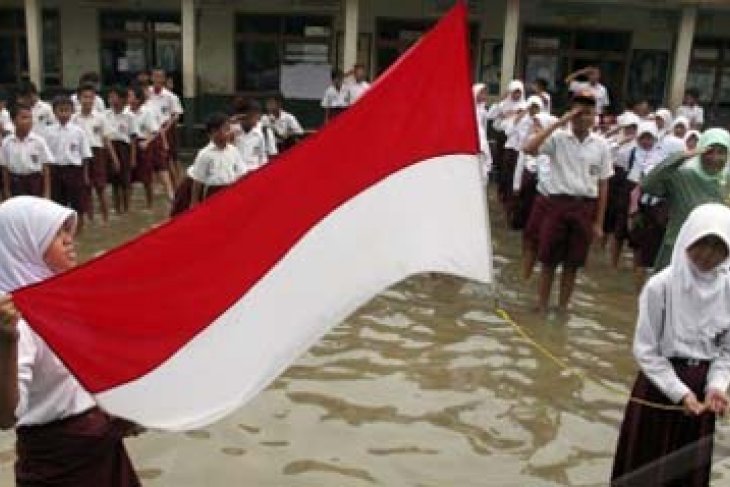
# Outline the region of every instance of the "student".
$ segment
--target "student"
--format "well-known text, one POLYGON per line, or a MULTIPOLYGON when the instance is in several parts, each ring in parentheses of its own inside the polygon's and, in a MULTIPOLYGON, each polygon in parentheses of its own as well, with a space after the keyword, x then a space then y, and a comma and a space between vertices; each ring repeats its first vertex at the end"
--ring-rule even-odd
POLYGON ((105 113, 105 121, 107 145, 107 169, 112 188, 114 206, 117 214, 127 213, 130 207, 131 175, 135 158, 134 127, 134 117, 126 108, 127 90, 120 86, 115 86, 110 89, 108 96, 109 108, 105 113))
POLYGON ((697 130, 701 130, 704 123, 704 112, 703 107, 699 104, 700 94, 698 90, 694 88, 690 88, 685 91, 685 93, 682 105, 678 109, 677 114, 686 117, 689 121, 691 129, 697 130))
POLYGON ((262 121, 263 124, 271 129, 276 137, 277 149, 280 153, 294 146, 299 139, 303 136, 304 132, 296 117, 290 113, 283 110, 283 97, 281 94, 266 99, 266 114, 262 121))
POLYGON ((604 233, 609 236, 611 261, 613 267, 618 269, 624 244, 628 236, 628 217, 630 194, 633 185, 628 181, 628 175, 635 161, 637 132, 641 120, 631 112, 626 112, 618 117, 618 123, 619 131, 615 137, 609 140, 614 171, 614 175, 609 179, 608 188, 608 198, 606 214, 604 221, 604 233))
POLYGON ((365 68, 363 64, 354 64, 352 71, 346 74, 348 78, 345 83, 345 99, 348 106, 353 105, 364 93, 368 91, 370 87, 370 83, 367 81, 365 68))
MULTIPOLYGON (((101 113, 105 112, 106 108, 104 101, 101 96, 98 95, 101 86, 99 74, 95 72, 86 72, 80 77, 78 86, 80 87, 89 85, 92 86, 95 94, 93 105, 93 111, 101 113)), ((77 90, 77 93, 72 94, 71 98, 74 105, 74 112, 77 113, 81 110, 81 105, 79 101, 79 95, 77 90)))
POLYGON ((612 485, 643 485, 709 486, 716 417, 727 413, 730 403, 726 393, 730 379, 730 278, 726 270, 730 253, 730 209, 721 204, 704 204, 693 210, 681 227, 669 266, 649 280, 639 298, 639 313, 632 351, 640 369, 624 414, 611 475, 612 485), (670 407, 681 405, 684 411, 668 411, 639 401, 670 407))
POLYGON ((548 114, 552 112, 552 105, 551 96, 548 90, 549 85, 546 79, 542 78, 538 78, 532 83, 531 88, 533 94, 537 96, 541 99, 543 108, 542 107, 542 111, 548 114))
POLYGON ((136 86, 139 86, 146 90, 146 89, 150 87, 151 83, 151 79, 150 72, 146 70, 143 70, 138 72, 132 84, 136 86))
MULTIPOLYGON (((76 211, 78 218, 79 230, 83 229, 85 215, 89 212, 91 183, 90 167, 93 156, 87 132, 77 124, 71 121, 73 113, 73 104, 69 97, 59 96, 53 100, 54 113, 57 123, 47 129, 44 134, 53 157, 51 165, 51 197, 56 203, 69 207, 76 211)), ((92 96, 90 104, 94 105, 92 96)))
POLYGON ((159 120, 156 114, 146 106, 146 90, 139 85, 128 89, 128 105, 127 110, 132 116, 133 124, 134 144, 132 165, 134 169, 132 178, 133 182, 140 182, 144 186, 147 209, 151 208, 153 203, 153 174, 156 160, 165 157, 161 136, 159 120))
POLYGON ((685 116, 679 116, 672 122, 668 131, 660 142, 662 149, 667 156, 677 152, 684 152, 686 148, 684 140, 684 136, 689 129, 689 122, 685 116))
POLYGON ((238 150, 228 142, 231 136, 229 119, 227 115, 222 113, 215 113, 209 117, 206 123, 206 128, 210 141, 208 145, 199 151, 194 162, 189 168, 187 180, 178 188, 172 210, 172 217, 195 206, 200 202, 232 184, 248 171, 238 150))
POLYGON ((486 85, 482 83, 478 83, 473 86, 472 90, 475 102, 476 118, 479 141, 479 154, 480 164, 483 180, 486 186, 489 180, 489 172, 491 171, 492 161, 491 151, 487 137, 487 129, 486 108, 487 94, 486 85))
POLYGON ((12 196, 27 195, 50 198, 51 186, 49 164, 53 161, 53 157, 44 138, 33 131, 33 118, 30 106, 21 104, 15 106, 11 114, 15 128, 15 133, 8 136, 4 139, 0 148, 0 165, 3 175, 3 197, 8 198, 12 196))
POLYGON ((173 77, 168 75, 166 81, 165 85, 172 99, 173 113, 177 114, 173 119, 167 133, 168 148, 170 165, 170 174, 173 182, 173 186, 178 183, 180 171, 179 145, 180 145, 178 129, 182 115, 184 111, 180 98, 174 91, 175 86, 173 77))
POLYGON ((238 106, 239 113, 231 119, 230 131, 232 142, 238 151, 244 164, 249 171, 257 170, 268 163, 268 156, 266 144, 266 136, 263 131, 263 127, 259 122, 261 114, 261 105, 255 100, 251 99, 247 99, 238 106))
POLYGON ((727 203, 730 189, 730 176, 726 170, 728 154, 730 147, 730 133, 720 128, 711 128, 701 134, 695 155, 678 153, 668 157, 645 177, 641 184, 642 192, 666 199, 668 203, 669 213, 667 228, 654 268, 656 273, 668 265, 679 230, 692 209, 704 203, 714 202, 727 203))
POLYGON ((331 76, 331 84, 327 88, 322 99, 321 106, 325 111, 325 123, 327 122, 346 109, 348 105, 346 96, 347 94, 345 87, 343 86, 344 78, 344 73, 340 70, 333 70, 331 76))
POLYGON ((696 130, 690 130, 685 134, 684 141, 687 152, 691 152, 695 150, 699 141, 700 136, 700 132, 696 130))
POLYGON ((596 112, 598 116, 602 115, 610 104, 610 100, 608 92, 605 86, 600 83, 601 73, 599 68, 589 66, 574 72, 570 74, 566 77, 565 82, 569 87, 569 91, 573 94, 581 92, 590 91, 596 102, 596 112), (584 77, 587 81, 578 81, 578 77, 584 77))
POLYGON ((639 117, 643 121, 649 120, 651 116, 651 106, 646 99, 637 99, 632 105, 631 111, 639 117))
POLYGON ((534 156, 545 154, 553 161, 549 180, 539 182, 538 191, 524 234, 524 254, 529 262, 536 257, 542 265, 539 285, 538 312, 546 312, 557 265, 562 265, 559 310, 565 311, 570 300, 579 268, 585 265, 590 244, 593 238, 601 239, 603 235, 603 224, 606 208, 608 179, 614 174, 608 144, 604 138, 591 132, 596 116, 596 100, 590 91, 578 92, 573 98, 572 107, 557 123, 539 132, 528 141, 524 148, 525 153, 534 156), (570 123, 570 129, 562 128, 570 123))
MULTIPOLYGON (((10 293, 71 269, 76 265, 74 238, 77 218, 73 211, 46 200, 30 197, 17 197, 0 204, 0 269, 0 318, 0 385, 0 427, 7 429, 14 428, 17 437, 16 448, 15 480, 18 487, 56 486, 61 487, 137 487, 141 485, 124 447, 123 438, 137 432, 130 423, 112 418, 96 407, 94 400, 82 387, 49 347, 15 311, 10 293)), ((63 319, 59 317, 58 328, 63 329, 63 319)))
POLYGON ((17 103, 31 107, 33 119, 33 130, 42 136, 47 127, 53 125, 56 121, 54 115, 52 106, 48 103, 40 99, 38 93, 37 88, 34 83, 28 81, 21 84, 17 93, 17 103))
POLYGON ((658 131, 655 122, 643 122, 639 127, 636 144, 630 153, 628 165, 628 183, 630 187, 631 201, 627 211, 631 220, 630 224, 629 239, 634 256, 633 263, 635 284, 638 291, 642 288, 646 279, 648 269, 652 268, 658 254, 666 229, 668 214, 667 203, 661 199, 651 195, 645 194, 637 187, 664 159, 665 155, 659 141, 658 131))
POLYGON ((14 132, 14 128, 10 114, 7 108, 7 105, 9 100, 9 96, 6 90, 0 87, 0 141, 8 135, 14 132))
POLYGON ((171 202, 174 195, 174 183, 172 177, 173 172, 172 165, 177 164, 177 160, 172 160, 171 157, 177 157, 177 147, 173 148, 170 143, 173 139, 172 130, 177 130, 177 122, 182 113, 182 108, 176 95, 166 88, 167 75, 162 68, 155 68, 152 72, 152 85, 147 94, 145 105, 158 119, 160 138, 156 140, 155 144, 161 143, 162 147, 158 148, 158 156, 153 161, 153 169, 164 190, 171 202))
POLYGON ((654 120, 657 126, 659 138, 660 143, 665 137, 671 133, 671 128, 673 117, 671 111, 665 108, 660 108, 655 112, 654 116, 654 120))
POLYGON ((80 105, 79 110, 71 117, 71 123, 75 124, 81 128, 85 133, 91 149, 92 156, 89 162, 88 171, 90 190, 88 212, 89 219, 93 221, 93 193, 97 197, 99 208, 103 221, 107 222, 109 218, 108 205, 105 191, 108 183, 107 168, 107 150, 108 142, 106 138, 106 118, 103 111, 95 111, 95 99, 97 95, 94 86, 90 84, 81 85, 77 93, 80 105))

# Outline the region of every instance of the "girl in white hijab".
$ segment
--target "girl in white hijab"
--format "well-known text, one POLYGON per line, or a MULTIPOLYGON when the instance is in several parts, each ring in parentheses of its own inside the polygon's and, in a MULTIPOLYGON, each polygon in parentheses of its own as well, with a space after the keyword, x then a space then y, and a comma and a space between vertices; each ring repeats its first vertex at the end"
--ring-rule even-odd
POLYGON ((658 131, 660 140, 664 138, 670 131, 673 118, 672 112, 665 108, 661 108, 656 111, 654 120, 657 126, 658 131))
POLYGON ((475 102, 476 115, 479 143, 479 155, 481 171, 485 184, 487 183, 492 164, 492 158, 487 135, 487 112, 485 104, 487 100, 487 96, 486 85, 482 83, 473 84, 472 90, 475 102))
POLYGON ((630 481, 627 485, 662 485, 709 486, 712 443, 716 416, 725 414, 730 406, 726 391, 730 382, 730 245, 730 210, 725 205, 710 203, 695 208, 682 227, 675 245, 670 266, 652 277, 645 286, 639 301, 639 314, 633 349, 640 370, 625 414, 615 458, 612 479, 630 481), (681 470, 670 469, 662 459, 689 446, 691 453, 675 463, 681 470), (631 473, 641 468, 643 473, 631 473))
POLYGON ((45 199, 23 196, 10 199, 0 205, 0 375, 0 428, 16 428, 17 446, 16 482, 19 487, 45 485, 64 487, 135 487, 140 485, 122 442, 123 436, 131 431, 130 425, 110 418, 96 407, 93 399, 79 384, 44 341, 18 316, 13 307, 11 293, 18 289, 44 280, 75 266, 76 258, 73 241, 77 220, 75 212, 45 199))

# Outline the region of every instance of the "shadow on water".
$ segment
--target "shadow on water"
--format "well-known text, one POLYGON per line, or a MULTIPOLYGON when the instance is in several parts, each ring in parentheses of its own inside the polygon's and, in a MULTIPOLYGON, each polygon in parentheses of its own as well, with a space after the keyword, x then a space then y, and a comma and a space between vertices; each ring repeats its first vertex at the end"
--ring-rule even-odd
MULTIPOLYGON (((262 394, 244 408, 207 429, 178 435, 151 433, 129 442, 131 452, 147 486, 253 485, 264 486, 547 486, 551 485, 598 486, 607 484, 620 418, 636 367, 630 353, 636 305, 627 259, 623 272, 611 269, 602 250, 594 248, 587 271, 580 276, 573 305, 565 316, 540 318, 529 311, 534 302, 535 284, 519 282, 520 235, 506 229, 492 200, 492 218, 496 280, 494 286, 485 286, 448 276, 429 274, 410 279, 382 293, 326 336, 262 394), (627 392, 621 396, 563 370, 522 339, 511 326, 494 312, 498 304, 532 337, 571 366, 627 392)), ((147 229, 165 216, 160 204, 155 211, 138 213, 105 226, 93 225, 81 239, 81 253, 88 258, 147 229)), ((0 484, 11 478, 12 436, 0 436, 0 484)), ((715 478, 728 480, 728 465, 717 464, 715 478)))

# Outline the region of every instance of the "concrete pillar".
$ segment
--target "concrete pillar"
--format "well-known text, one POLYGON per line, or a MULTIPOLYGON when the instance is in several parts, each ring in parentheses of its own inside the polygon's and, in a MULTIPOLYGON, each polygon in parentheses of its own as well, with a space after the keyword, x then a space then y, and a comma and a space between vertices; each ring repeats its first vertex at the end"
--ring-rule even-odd
POLYGON ((669 105, 672 110, 676 110, 681 105, 686 85, 686 81, 688 72, 697 17, 697 6, 693 5, 688 5, 683 7, 673 65, 669 97, 669 105))
POLYGON ((520 0, 507 0, 506 8, 501 73, 501 84, 500 82, 501 93, 504 93, 508 88, 509 83, 513 78, 515 74, 515 70, 519 29, 520 0))
POLYGON ((29 75, 31 81, 37 86, 39 90, 43 90, 42 45, 42 40, 41 17, 42 12, 39 4, 39 0, 25 0, 25 13, 27 40, 29 75))
POLYGON ((343 57, 342 61, 343 70, 346 72, 352 68, 357 62, 358 40, 359 6, 359 0, 347 0, 343 1, 344 9, 343 15, 344 19, 344 26, 343 57))
POLYGON ((183 96, 187 99, 191 99, 195 97, 197 93, 196 56, 196 39, 197 35, 196 28, 196 17, 195 0, 182 0, 181 10, 182 9, 182 68, 183 96))

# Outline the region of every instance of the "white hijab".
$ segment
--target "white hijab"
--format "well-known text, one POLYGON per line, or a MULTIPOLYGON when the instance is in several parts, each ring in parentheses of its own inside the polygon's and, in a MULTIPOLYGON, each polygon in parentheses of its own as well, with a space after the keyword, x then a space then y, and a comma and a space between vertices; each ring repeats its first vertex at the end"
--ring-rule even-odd
POLYGON ((673 115, 669 110, 665 108, 661 108, 655 112, 655 117, 663 119, 663 128, 659 130, 659 137, 660 139, 664 137, 671 130, 672 126, 673 115))
POLYGON ((668 294, 666 316, 666 324, 671 327, 677 337, 687 343, 696 342, 698 335, 713 338, 730 324, 730 274, 729 270, 730 258, 709 272, 701 272, 689 259, 687 251, 693 244, 705 236, 714 235, 722 239, 730 250, 730 208, 718 203, 710 203, 695 207, 681 228, 675 244, 669 269, 668 294))
POLYGON ((71 217, 76 224, 76 215, 74 211, 42 198, 27 196, 18 196, 10 199, 0 205, 0 295, 12 292, 22 287, 30 285, 51 277, 53 273, 44 262, 44 255, 61 227, 71 217))

